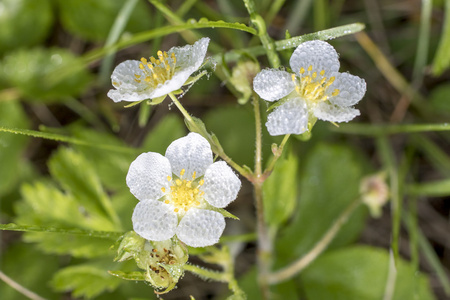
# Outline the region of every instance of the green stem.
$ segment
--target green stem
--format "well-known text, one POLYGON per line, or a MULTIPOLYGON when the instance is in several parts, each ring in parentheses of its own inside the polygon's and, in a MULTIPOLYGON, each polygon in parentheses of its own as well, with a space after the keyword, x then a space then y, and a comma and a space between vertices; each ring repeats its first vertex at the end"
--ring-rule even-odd
POLYGON ((338 218, 319 241, 317 243, 309 252, 290 265, 269 275, 269 284, 276 284, 287 280, 293 277, 299 273, 304 269, 322 253, 333 240, 341 228, 347 221, 356 208, 361 204, 361 198, 358 198, 349 205, 341 214, 338 218))
POLYGON ((195 274, 204 279, 209 279, 220 282, 229 282, 229 278, 228 274, 221 272, 206 269, 195 265, 189 264, 185 264, 183 267, 185 271, 188 271, 195 274))
POLYGON ((238 172, 244 177, 251 181, 251 177, 248 171, 239 165, 230 158, 224 151, 217 139, 212 138, 212 137, 206 130, 203 123, 199 119, 195 119, 189 114, 176 97, 173 93, 169 93, 168 95, 183 115, 186 123, 191 131, 196 132, 200 134, 207 139, 211 146, 213 151, 238 172))
POLYGON ((267 300, 269 297, 269 288, 267 278, 270 271, 271 258, 272 254, 272 247, 265 222, 263 201, 262 184, 263 184, 262 177, 262 132, 260 108, 258 96, 254 94, 252 100, 254 108, 256 136, 255 141, 256 146, 255 161, 255 170, 253 176, 254 180, 252 181, 254 188, 255 204, 256 208, 257 220, 258 244, 258 256, 259 278, 260 283, 263 295, 267 300))
POLYGON ((0 272, 0 280, 4 282, 12 288, 14 289, 21 294, 32 300, 46 300, 46 299, 29 290, 18 283, 5 274, 1 271, 0 272))
POLYGON ((258 31, 258 35, 263 46, 266 52, 266 54, 270 63, 273 68, 278 68, 281 63, 273 41, 267 33, 266 24, 264 20, 260 15, 256 13, 255 8, 255 4, 253 0, 243 0, 244 3, 250 16, 251 22, 254 24, 258 31))

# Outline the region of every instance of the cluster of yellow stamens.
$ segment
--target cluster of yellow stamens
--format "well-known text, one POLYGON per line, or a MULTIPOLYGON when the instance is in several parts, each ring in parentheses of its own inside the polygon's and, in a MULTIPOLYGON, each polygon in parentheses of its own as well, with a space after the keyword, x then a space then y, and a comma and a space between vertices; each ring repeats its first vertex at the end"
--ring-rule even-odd
POLYGON ((175 53, 172 52, 169 59, 169 55, 167 52, 157 51, 158 60, 151 56, 149 61, 145 58, 141 58, 139 67, 143 72, 145 77, 142 78, 142 75, 135 74, 135 81, 139 83, 143 81, 150 85, 152 88, 156 88, 160 84, 162 84, 166 81, 172 78, 174 74, 176 64, 176 60, 175 53))
MULTIPOLYGON (((296 75, 292 73, 292 79, 295 84, 295 89, 298 94, 303 98, 312 102, 316 103, 320 102, 325 101, 329 98, 329 93, 327 93, 328 87, 334 82, 335 78, 334 76, 328 78, 324 76, 325 74, 325 70, 320 71, 319 73, 315 72, 312 72, 314 66, 310 65, 306 71, 303 67, 301 67, 299 72, 300 76, 299 83, 296 79, 296 75), (305 74, 307 70, 308 75, 305 74)), ((336 97, 339 93, 339 89, 334 89, 331 95, 336 97)))
MULTIPOLYGON (((164 202, 167 204, 171 204, 175 207, 173 211, 177 213, 181 211, 179 210, 186 212, 192 207, 200 205, 198 198, 204 195, 204 191, 200 191, 198 188, 204 184, 204 179, 196 180, 196 172, 194 172, 192 176, 192 180, 183 179, 183 175, 185 174, 185 169, 182 169, 179 178, 173 180, 171 176, 167 176, 167 179, 171 185, 170 188, 170 192, 167 196, 167 198, 164 202)), ((167 193, 165 187, 161 188, 163 193, 167 193)))

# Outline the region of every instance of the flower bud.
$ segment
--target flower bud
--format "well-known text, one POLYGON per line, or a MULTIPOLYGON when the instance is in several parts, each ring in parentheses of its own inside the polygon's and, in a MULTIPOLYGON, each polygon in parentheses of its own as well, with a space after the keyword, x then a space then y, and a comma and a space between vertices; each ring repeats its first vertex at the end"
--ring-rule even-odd
POLYGON ((381 210, 383 206, 389 199, 389 189, 385 181, 385 173, 379 173, 374 175, 368 176, 362 179, 360 186, 360 191, 363 203, 367 205, 369 209, 370 213, 372 217, 377 218, 381 216, 381 210))

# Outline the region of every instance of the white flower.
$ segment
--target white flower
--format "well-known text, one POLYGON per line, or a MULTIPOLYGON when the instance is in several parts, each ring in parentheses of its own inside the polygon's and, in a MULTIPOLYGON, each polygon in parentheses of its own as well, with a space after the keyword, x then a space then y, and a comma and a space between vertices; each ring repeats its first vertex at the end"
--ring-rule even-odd
POLYGON ((236 198, 241 185, 240 180, 228 165, 222 161, 213 163, 213 155, 209 143, 200 135, 196 133, 191 133, 171 143, 166 151, 165 157, 158 153, 150 152, 141 154, 131 164, 126 178, 126 182, 132 194, 140 201, 134 209, 132 219, 134 231, 145 239, 156 241, 167 240, 176 234, 181 241, 192 247, 204 247, 217 243, 225 227, 224 216, 213 209, 218 208, 223 208, 236 198))
POLYGON ((157 51, 158 58, 150 57, 149 61, 142 57, 140 61, 134 60, 128 60, 119 64, 114 70, 111 77, 113 86, 117 89, 112 89, 108 92, 108 96, 115 102, 124 101, 132 102, 156 98, 166 95, 171 92, 179 89, 183 86, 191 74, 203 64, 210 38, 203 38, 191 45, 187 45, 183 47, 173 47, 167 52, 157 51))
POLYGON ((316 118, 326 121, 335 122, 348 122, 360 114, 359 110, 351 107, 362 99, 366 90, 366 84, 364 80, 356 76, 338 72, 340 66, 337 53, 331 45, 322 41, 316 40, 303 43, 295 49, 291 57, 290 64, 293 74, 282 70, 272 69, 266 69, 257 74, 253 82, 255 91, 263 100, 272 101, 284 98, 279 106, 275 108, 273 112, 268 115, 267 127, 270 135, 301 134, 308 130, 308 122, 314 123, 316 118))

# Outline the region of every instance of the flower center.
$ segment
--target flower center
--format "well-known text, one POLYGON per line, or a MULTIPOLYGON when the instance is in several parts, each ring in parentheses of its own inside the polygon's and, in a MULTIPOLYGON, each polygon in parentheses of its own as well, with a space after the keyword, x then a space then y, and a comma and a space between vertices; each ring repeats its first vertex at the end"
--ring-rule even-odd
POLYGON ((158 60, 153 57, 150 57, 150 62, 145 58, 141 58, 141 62, 138 67, 144 72, 144 76, 135 74, 135 81, 139 83, 143 81, 149 85, 150 87, 155 88, 160 84, 162 84, 173 77, 175 71, 176 61, 175 53, 171 53, 170 58, 167 52, 157 51, 158 60))
MULTIPOLYGON (((298 94, 304 99, 310 102, 315 103, 326 101, 329 97, 330 93, 327 92, 328 87, 334 82, 335 78, 334 76, 330 77, 325 77, 325 70, 323 70, 318 73, 313 71, 312 65, 310 65, 306 71, 303 67, 299 70, 300 77, 299 81, 296 80, 296 75, 292 73, 292 79, 295 84, 295 89, 298 94)), ((340 93, 339 89, 334 89, 331 94, 332 96, 336 96, 340 93)))
MULTIPOLYGON (((164 202, 167 204, 171 204, 175 207, 173 212, 186 212, 192 207, 200 205, 199 198, 204 195, 204 192, 199 190, 199 187, 204 184, 204 180, 196 180, 196 172, 193 173, 192 180, 182 179, 185 172, 185 169, 182 169, 179 178, 174 180, 168 175, 167 180, 171 183, 170 190, 168 194, 168 198, 164 202)), ((163 187, 161 190, 165 193, 166 189, 163 187)))

